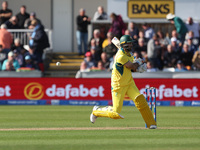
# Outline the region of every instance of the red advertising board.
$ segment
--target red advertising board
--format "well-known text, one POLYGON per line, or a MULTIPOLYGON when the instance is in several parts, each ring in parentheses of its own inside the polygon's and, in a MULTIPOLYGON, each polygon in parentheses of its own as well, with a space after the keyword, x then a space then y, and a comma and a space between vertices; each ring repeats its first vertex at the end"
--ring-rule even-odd
MULTIPOLYGON (((104 78, 83 79, 65 78, 0 78, 0 100, 50 100, 54 99, 63 100, 111 100, 111 86, 110 79, 104 78)), ((177 101, 175 100, 188 101, 193 101, 191 100, 199 101, 200 99, 199 94, 200 96, 200 79, 135 79, 135 82, 141 93, 145 93, 145 87, 154 87, 157 89, 156 92, 157 100, 170 101, 170 100, 177 101)))

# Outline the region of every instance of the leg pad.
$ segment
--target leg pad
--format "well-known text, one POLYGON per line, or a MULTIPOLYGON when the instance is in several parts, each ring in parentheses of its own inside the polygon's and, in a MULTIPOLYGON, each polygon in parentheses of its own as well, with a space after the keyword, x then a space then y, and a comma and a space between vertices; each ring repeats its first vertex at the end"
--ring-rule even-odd
POLYGON ((124 117, 118 113, 113 111, 112 112, 112 107, 105 107, 103 108, 98 108, 98 109, 93 111, 93 115, 97 116, 98 117, 106 117, 114 119, 124 119, 124 117))
POLYGON ((153 117, 152 111, 151 111, 145 98, 144 95, 140 94, 142 95, 137 96, 134 102, 135 102, 135 106, 137 107, 141 114, 143 118, 146 123, 148 128, 151 126, 149 125, 156 125, 156 123, 153 117))

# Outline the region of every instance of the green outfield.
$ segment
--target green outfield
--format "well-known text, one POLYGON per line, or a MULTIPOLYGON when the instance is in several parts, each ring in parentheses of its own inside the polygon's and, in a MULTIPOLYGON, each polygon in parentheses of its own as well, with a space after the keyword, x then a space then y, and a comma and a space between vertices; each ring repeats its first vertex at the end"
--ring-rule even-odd
POLYGON ((114 120, 106 118, 98 118, 95 124, 90 124, 89 117, 93 106, 0 106, 0 150, 77 150, 125 150, 140 149, 161 150, 159 149, 168 150, 195 150, 200 149, 200 107, 157 107, 157 119, 158 129, 154 130, 145 129, 145 124, 138 110, 134 107, 123 107, 122 114, 126 119, 114 120))

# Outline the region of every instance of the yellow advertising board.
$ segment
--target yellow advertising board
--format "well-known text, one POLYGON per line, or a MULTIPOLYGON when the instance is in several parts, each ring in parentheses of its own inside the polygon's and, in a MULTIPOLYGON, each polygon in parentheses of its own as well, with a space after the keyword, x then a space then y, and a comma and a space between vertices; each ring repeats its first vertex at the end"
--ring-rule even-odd
POLYGON ((168 13, 170 13, 174 14, 175 7, 174 5, 174 1, 172 0, 129 0, 128 3, 128 9, 127 7, 128 13, 128 17, 131 18, 165 18, 168 13))

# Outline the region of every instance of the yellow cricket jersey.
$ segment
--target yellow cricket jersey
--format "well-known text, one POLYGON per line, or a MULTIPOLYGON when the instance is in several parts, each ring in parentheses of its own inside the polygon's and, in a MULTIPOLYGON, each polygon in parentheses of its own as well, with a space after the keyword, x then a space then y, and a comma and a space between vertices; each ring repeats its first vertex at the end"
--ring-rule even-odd
POLYGON ((133 80, 131 70, 126 67, 125 67, 124 63, 125 65, 128 61, 133 62, 134 58, 131 54, 126 52, 122 49, 119 49, 117 53, 116 52, 115 60, 113 66, 112 74, 111 79, 111 85, 113 90, 116 90, 120 88, 121 87, 129 85, 129 84, 134 81, 133 80))

